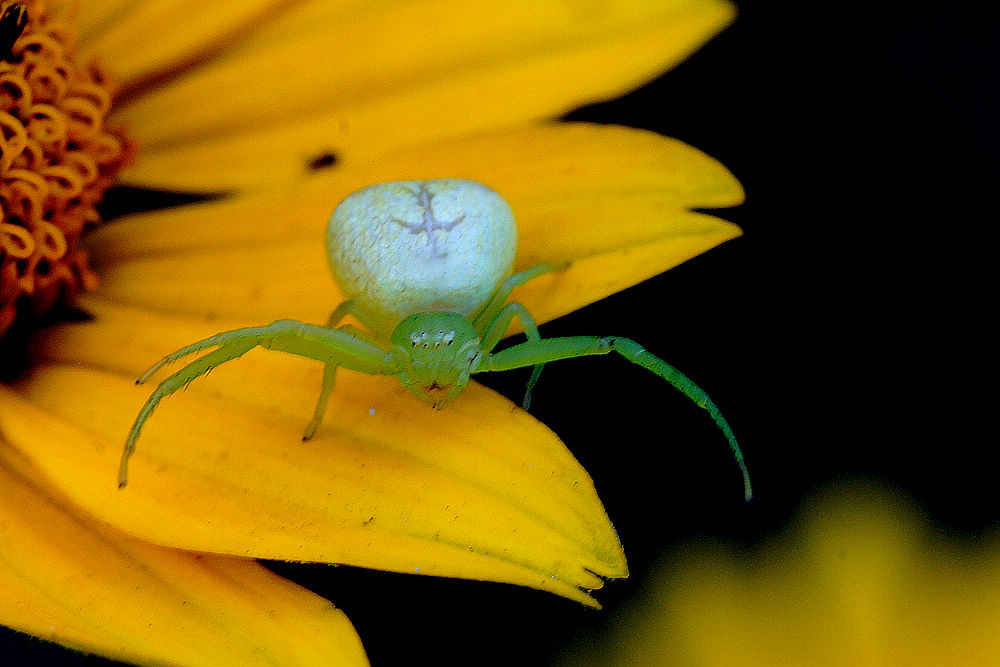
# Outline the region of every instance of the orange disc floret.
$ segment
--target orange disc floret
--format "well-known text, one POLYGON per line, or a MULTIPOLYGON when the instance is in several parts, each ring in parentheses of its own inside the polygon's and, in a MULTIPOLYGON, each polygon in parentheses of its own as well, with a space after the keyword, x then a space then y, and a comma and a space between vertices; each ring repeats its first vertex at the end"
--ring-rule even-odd
POLYGON ((83 231, 101 221, 96 207, 130 154, 124 133, 104 127, 114 92, 109 79, 94 62, 75 62, 75 34, 72 27, 47 15, 42 2, 13 2, 0 0, 0 336, 9 328, 19 313, 42 314, 58 302, 70 301, 80 291, 96 288, 97 278, 88 265, 85 251, 79 246, 83 231))

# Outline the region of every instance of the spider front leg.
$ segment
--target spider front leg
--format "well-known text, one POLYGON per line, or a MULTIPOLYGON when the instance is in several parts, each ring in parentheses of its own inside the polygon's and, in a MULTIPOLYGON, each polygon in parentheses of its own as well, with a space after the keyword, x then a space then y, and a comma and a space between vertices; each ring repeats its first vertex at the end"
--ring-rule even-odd
MULTIPOLYGON (((494 291, 490 298, 473 320, 473 325, 482 336, 496 319, 514 288, 544 274, 562 267, 546 263, 541 263, 529 269, 509 276, 500 283, 494 291)), ((568 266, 568 263, 561 266, 568 266)))
MULTIPOLYGON (((308 441, 313 437, 321 425, 329 399, 332 393, 339 364, 329 362, 325 364, 320 394, 313 415, 304 432, 301 440, 308 441)), ((330 315, 325 326, 329 329, 333 329, 346 315, 351 315, 367 326, 363 315, 351 300, 347 300, 340 304, 330 315)), ((369 332, 360 329, 351 324, 347 324, 336 328, 377 346, 374 335, 369 332)))
MULTIPOLYGON (((533 318, 524 306, 514 301, 506 305, 489 325, 481 339, 481 343, 483 351, 490 352, 497 345, 515 316, 521 320, 528 341, 539 341, 541 338, 533 318)), ((521 407, 526 410, 529 408, 533 389, 539 378, 541 372, 544 367, 544 363, 534 365, 532 373, 527 384, 521 407)))
MULTIPOLYGON (((479 333, 482 341, 482 349, 489 352, 496 346, 509 326, 514 316, 519 316, 528 341, 541 340, 536 325, 528 310, 518 303, 511 303, 504 305, 514 288, 548 272, 561 268, 547 263, 541 263, 529 269, 509 276, 500 283, 480 312, 473 320, 473 325, 479 333)), ((529 409, 533 389, 539 378, 545 364, 538 364, 534 368, 527 384, 522 404, 522 409, 529 409)))
POLYGON ((746 501, 752 499, 752 491, 749 475, 742 452, 728 423, 707 393, 674 367, 647 351, 636 342, 626 338, 581 336, 557 338, 530 341, 512 347, 495 354, 485 355, 477 371, 500 371, 529 366, 536 366, 553 361, 591 355, 599 355, 616 352, 628 360, 656 374, 708 412, 726 437, 742 473, 746 501))
POLYGON ((161 382, 142 407, 129 433, 121 460, 119 474, 119 488, 126 486, 128 460, 133 452, 142 427, 160 401, 223 363, 237 358, 257 346, 310 358, 335 366, 370 374, 392 374, 396 371, 384 350, 347 332, 290 320, 280 320, 266 326, 245 328, 222 333, 184 347, 161 360, 140 377, 136 383, 141 384, 163 366, 191 354, 215 347, 216 349, 190 363, 161 382))

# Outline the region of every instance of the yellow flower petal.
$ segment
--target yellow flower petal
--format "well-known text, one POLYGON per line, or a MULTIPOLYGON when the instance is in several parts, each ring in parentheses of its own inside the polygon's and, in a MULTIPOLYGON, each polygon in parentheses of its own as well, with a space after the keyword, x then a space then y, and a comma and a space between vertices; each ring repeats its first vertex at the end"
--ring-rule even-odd
POLYGON ((573 8, 561 2, 494 3, 435 0, 390 7, 385 13, 366 11, 336 17, 336 26, 317 24, 245 49, 117 110, 113 120, 124 123, 143 148, 143 157, 125 177, 129 180, 162 187, 196 190, 221 190, 301 178, 310 159, 327 150, 351 164, 398 148, 559 115, 580 105, 619 95, 680 61, 733 18, 733 5, 719 0, 674 0, 670 2, 618 3, 573 8), (261 99, 260 81, 267 76, 268 98, 261 99))
POLYGON ((115 472, 127 429, 149 391, 119 374, 78 367, 82 356, 92 365, 124 371, 133 378, 139 369, 138 351, 150 346, 153 358, 207 333, 219 325, 101 308, 96 323, 63 329, 61 344, 45 348, 70 365, 40 366, 14 388, 33 408, 0 404, 0 425, 11 441, 78 504, 124 530, 157 543, 196 550, 290 560, 334 562, 388 570, 509 582, 551 591, 588 604, 596 604, 584 591, 600 587, 602 578, 626 575, 620 545, 585 471, 551 432, 506 400, 477 385, 468 385, 459 401, 438 413, 408 395, 395 379, 343 373, 323 427, 314 439, 304 444, 300 438, 318 395, 322 365, 288 355, 252 352, 166 400, 143 431, 131 471, 131 484, 122 492, 116 488, 115 472))
MULTIPOLYGON (((136 663, 238 665, 367 665, 361 643, 347 619, 328 602, 248 561, 240 558, 192 554, 150 545, 74 512, 58 492, 39 483, 36 469, 0 438, 0 592, 0 624, 85 651, 136 663)), ((0 384, 0 400, 5 414, 10 406, 31 411, 0 384)))
POLYGON ((501 193, 513 206, 519 229, 518 270, 541 262, 574 262, 570 268, 529 283, 515 294, 541 322, 552 319, 666 270, 740 233, 736 226, 687 209, 733 205, 743 200, 740 185, 721 164, 681 142, 644 131, 583 124, 555 124, 494 133, 402 152, 354 169, 323 174, 290 192, 268 192, 227 201, 138 216, 106 226, 92 237, 93 254, 100 262, 102 297, 159 310, 261 323, 285 317, 320 323, 341 300, 325 264, 323 240, 327 220, 335 205, 351 191, 374 182, 446 175, 483 181, 501 193))
POLYGON ((131 0, 103 0, 99 2, 89 2, 82 0, 71 0, 65 4, 60 13, 62 17, 72 23, 81 39, 85 39, 89 35, 116 21, 120 21, 141 4, 131 0))
POLYGON ((939 528, 930 529, 911 503, 893 490, 861 482, 828 492, 806 505, 795 525, 782 536, 747 553, 708 544, 686 549, 657 572, 647 594, 614 620, 606 640, 593 643, 576 661, 565 660, 558 664, 626 667, 644 665, 900 665, 1000 665, 1000 561, 996 536, 958 541, 943 539, 939 528))
MULTIPOLYGON (((280 12, 288 0, 217 0, 210 2, 167 0, 144 0, 119 7, 118 11, 104 15, 97 31, 84 31, 82 48, 113 66, 116 77, 130 83, 145 76, 160 74, 205 57, 229 42, 242 38, 242 34, 267 18, 280 12)), ((95 19, 85 16, 84 30, 95 19)), ((83 5, 99 5, 104 3, 84 2, 83 5)))

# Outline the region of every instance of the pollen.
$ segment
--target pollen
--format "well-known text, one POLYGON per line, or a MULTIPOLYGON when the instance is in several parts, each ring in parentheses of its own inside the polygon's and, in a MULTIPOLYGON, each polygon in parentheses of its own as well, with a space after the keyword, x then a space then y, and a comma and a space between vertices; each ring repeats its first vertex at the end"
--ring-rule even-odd
POLYGON ((14 2, 0 0, 0 335, 7 331, 18 316, 43 314, 58 303, 70 303, 80 291, 95 289, 98 278, 89 266, 81 241, 82 233, 102 221, 96 207, 132 151, 123 132, 105 127, 105 118, 112 104, 113 88, 108 77, 94 61, 80 62, 74 59, 76 36, 72 26, 48 15, 42 1, 14 2))

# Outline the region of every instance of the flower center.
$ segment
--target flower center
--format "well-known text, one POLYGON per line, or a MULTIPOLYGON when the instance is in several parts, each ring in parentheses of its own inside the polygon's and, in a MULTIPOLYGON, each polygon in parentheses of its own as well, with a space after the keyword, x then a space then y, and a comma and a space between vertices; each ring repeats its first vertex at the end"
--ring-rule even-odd
POLYGON ((96 207, 133 150, 122 132, 105 128, 104 119, 110 108, 113 90, 106 74, 93 62, 74 61, 76 34, 72 27, 47 15, 41 1, 13 2, 0 0, 0 335, 6 332, 19 314, 40 315, 59 302, 70 302, 79 291, 96 288, 97 276, 88 266, 86 254, 80 244, 82 232, 101 221, 96 207))

